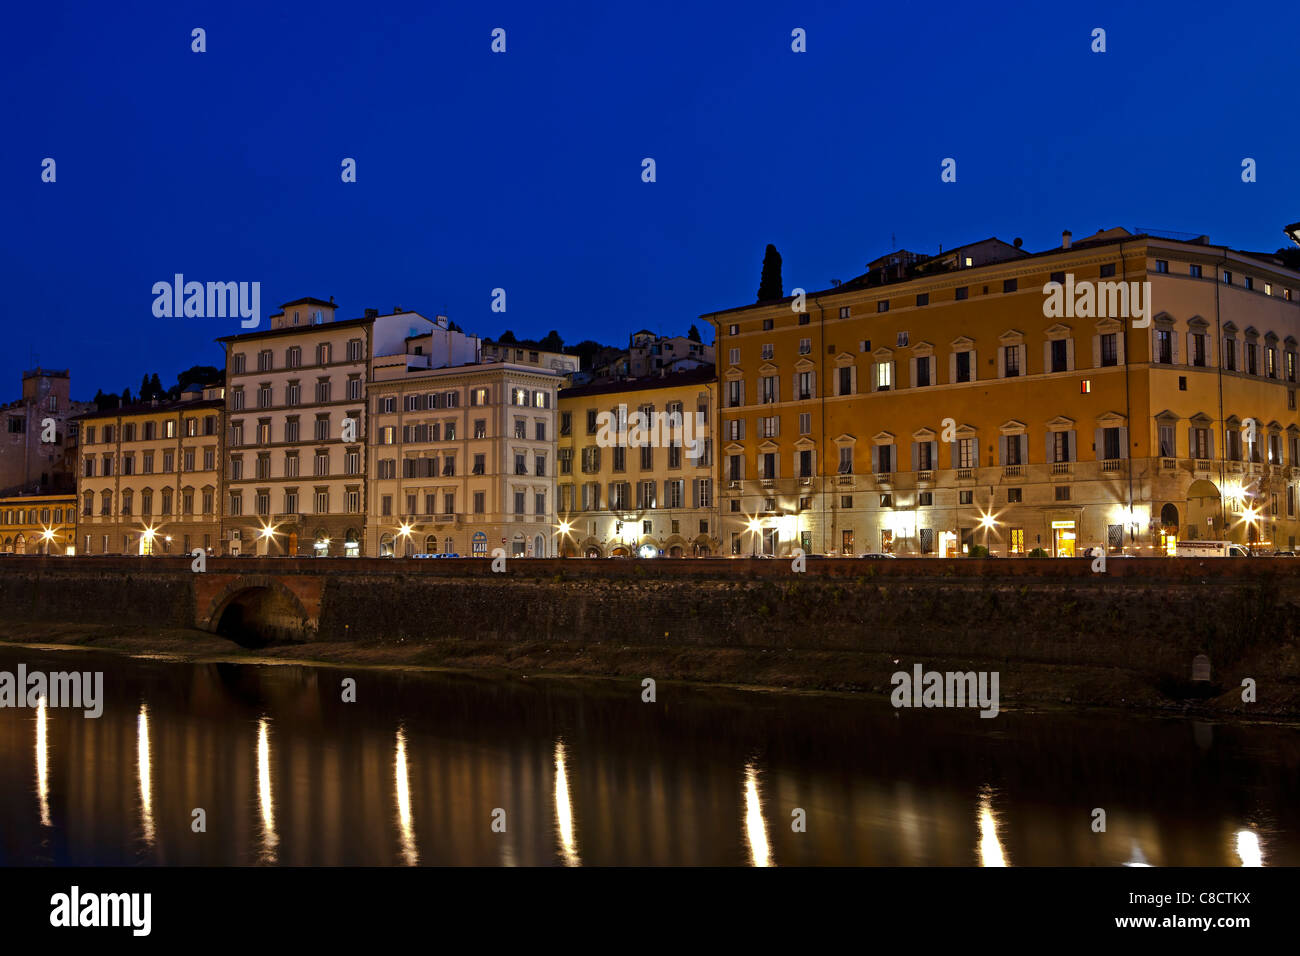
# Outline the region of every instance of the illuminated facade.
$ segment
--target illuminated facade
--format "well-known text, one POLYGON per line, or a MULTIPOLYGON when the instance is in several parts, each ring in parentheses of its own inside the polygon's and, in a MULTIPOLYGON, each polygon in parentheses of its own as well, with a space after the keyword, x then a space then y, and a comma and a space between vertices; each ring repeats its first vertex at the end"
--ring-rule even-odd
POLYGON ((223 451, 221 386, 184 392, 180 401, 137 404, 110 411, 87 413, 79 418, 80 450, 77 496, 81 511, 77 526, 79 554, 184 554, 196 548, 215 549, 220 542, 219 481, 223 451))
POLYGON ((796 545, 811 553, 951 555, 985 543, 993 554, 1075 554, 1087 546, 1151 556, 1180 538, 1222 538, 1288 549, 1296 543, 1300 437, 1296 422, 1296 355, 1300 326, 1300 276, 1267 254, 1238 252, 1201 240, 1179 241, 1115 229, 1035 255, 992 239, 929 260, 900 252, 849 283, 807 295, 802 308, 793 298, 706 314, 717 330, 719 503, 726 552, 787 554, 796 545), (1063 312, 1052 307, 1043 288, 1050 282, 1096 285, 1102 301, 1071 298, 1063 312), (1118 283, 1151 283, 1143 328, 1136 299, 1121 301, 1118 283))
POLYGON ((366 542, 368 555, 454 554, 487 558, 498 547, 511 557, 554 556, 555 539, 556 395, 563 378, 559 371, 500 362, 486 362, 427 370, 411 357, 395 356, 377 361, 368 396, 372 428, 368 444, 366 542))
POLYGON ((76 499, 74 494, 37 494, 8 496, 0 499, 0 553, 9 554, 76 555, 76 499))
POLYGON ((716 383, 711 365, 679 373, 566 389, 560 393, 558 507, 566 555, 600 557, 641 555, 678 557, 717 554, 720 546, 716 506, 713 429, 716 383), (633 440, 602 447, 601 413, 617 416, 621 405, 628 419, 636 413, 690 415, 697 456, 681 440, 684 428, 671 428, 664 443, 661 434, 635 447, 633 440))

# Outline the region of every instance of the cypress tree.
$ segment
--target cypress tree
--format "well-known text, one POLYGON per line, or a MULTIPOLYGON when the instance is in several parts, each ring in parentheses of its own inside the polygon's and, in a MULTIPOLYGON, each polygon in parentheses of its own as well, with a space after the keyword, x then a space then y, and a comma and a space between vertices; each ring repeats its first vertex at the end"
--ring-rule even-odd
POLYGON ((774 245, 769 243, 766 248, 762 266, 760 285, 757 296, 757 302, 778 300, 784 297, 781 269, 782 259, 774 245))

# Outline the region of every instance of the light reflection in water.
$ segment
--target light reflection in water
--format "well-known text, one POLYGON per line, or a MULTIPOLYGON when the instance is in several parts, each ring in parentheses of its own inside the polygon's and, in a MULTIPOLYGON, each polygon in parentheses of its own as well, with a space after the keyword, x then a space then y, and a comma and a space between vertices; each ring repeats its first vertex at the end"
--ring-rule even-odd
POLYGON ((771 854, 757 786, 757 770, 752 762, 745 766, 745 802, 746 806, 745 825, 752 865, 756 867, 767 867, 772 865, 771 854))
POLYGON ((404 730, 399 726, 396 736, 396 748, 395 775, 398 819, 401 835, 402 855, 407 866, 414 866, 418 864, 419 858, 413 827, 410 805, 406 750, 406 741, 404 730))
POLYGON ((997 828, 997 820, 992 808, 991 798, 992 794, 990 788, 981 789, 978 820, 980 833, 979 854, 981 867, 1005 867, 1009 865, 998 837, 997 828))
POLYGON ((155 826, 152 812, 151 767, 148 714, 146 706, 142 703, 138 717, 138 770, 143 837, 146 844, 152 846, 155 839, 155 826))
POLYGON ((1242 867, 1263 867, 1262 848, 1257 834, 1251 830, 1239 830, 1236 835, 1236 851, 1242 862, 1242 867))
POLYGON ((257 756, 259 796, 263 830, 261 862, 272 863, 276 862, 276 849, 279 841, 275 828, 270 765, 269 720, 263 716, 259 721, 257 756))
POLYGON ((572 809, 569 792, 565 756, 565 749, 562 741, 557 740, 555 747, 555 796, 557 824, 565 865, 572 866, 580 865, 581 861, 577 849, 572 816, 572 809))
POLYGON ((41 825, 51 826, 48 789, 48 758, 46 700, 43 694, 38 700, 36 719, 36 766, 41 825))
POLYGON ((1151 867, 1144 854, 1136 840, 1132 842, 1132 854, 1130 859, 1121 865, 1128 867, 1151 867))

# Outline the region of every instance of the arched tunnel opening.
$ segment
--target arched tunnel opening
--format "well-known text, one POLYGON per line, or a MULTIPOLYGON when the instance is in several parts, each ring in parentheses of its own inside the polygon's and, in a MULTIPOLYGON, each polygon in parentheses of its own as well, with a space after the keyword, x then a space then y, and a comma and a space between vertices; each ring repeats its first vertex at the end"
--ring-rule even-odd
POLYGON ((216 628, 217 633, 247 648, 259 648, 273 643, 301 639, 307 626, 297 602, 289 595, 279 590, 268 587, 254 587, 240 592, 232 597, 220 613, 216 628))

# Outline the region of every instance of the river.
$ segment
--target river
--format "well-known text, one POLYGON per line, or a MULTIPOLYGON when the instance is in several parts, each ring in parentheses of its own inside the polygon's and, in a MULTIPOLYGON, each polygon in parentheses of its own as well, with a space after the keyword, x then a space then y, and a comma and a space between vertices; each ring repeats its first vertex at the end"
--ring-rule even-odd
POLYGON ((640 683, 241 663, 183 663, 88 651, 0 645, 0 670, 103 672, 103 716, 49 706, 0 709, 0 864, 47 865, 1084 865, 1223 866, 1300 865, 1300 735, 1292 727, 1217 723, 1105 713, 1006 711, 984 720, 973 710, 894 710, 886 699, 783 694, 659 684, 654 702, 643 702, 640 683), (344 679, 356 680, 355 702, 344 702, 344 679))

